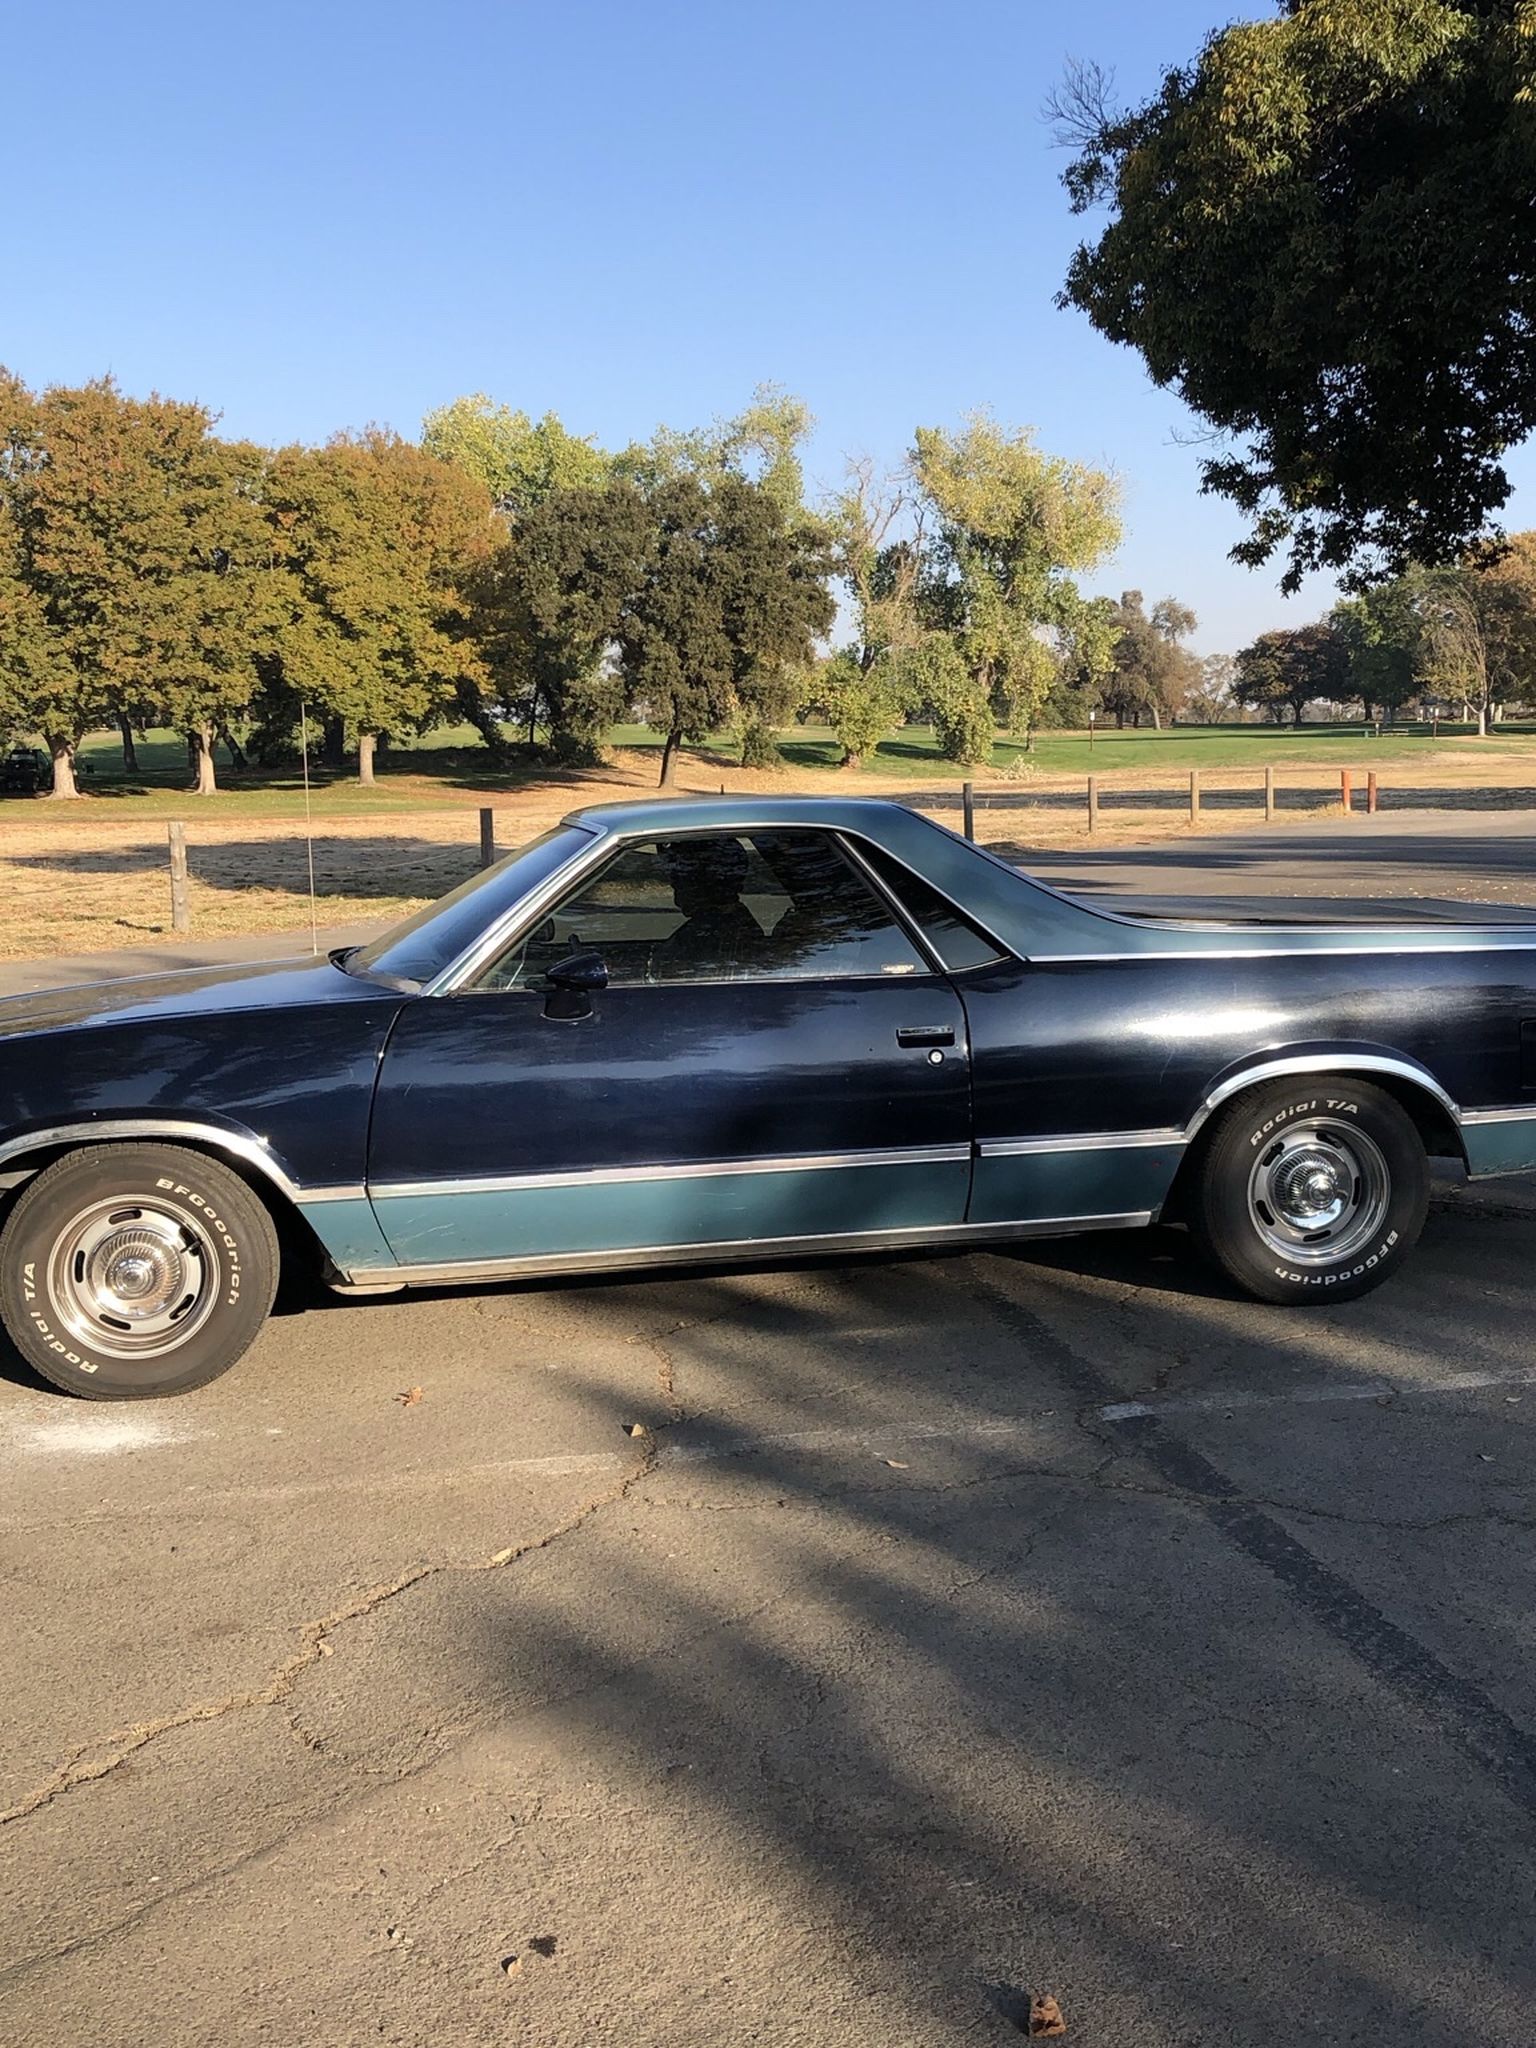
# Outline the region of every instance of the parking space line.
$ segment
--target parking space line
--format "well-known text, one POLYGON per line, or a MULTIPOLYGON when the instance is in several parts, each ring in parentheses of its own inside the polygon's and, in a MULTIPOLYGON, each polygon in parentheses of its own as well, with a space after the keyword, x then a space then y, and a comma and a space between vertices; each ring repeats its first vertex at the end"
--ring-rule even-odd
POLYGON ((1488 1372, 1451 1374, 1433 1381, 1382 1379, 1365 1382, 1326 1382, 1275 1393, 1246 1390, 1113 1403, 1102 1406, 1096 1411, 1100 1420, 1113 1422, 1175 1414, 1222 1413, 1243 1409, 1460 1394, 1495 1388, 1536 1386, 1536 1369, 1502 1373, 1488 1372))

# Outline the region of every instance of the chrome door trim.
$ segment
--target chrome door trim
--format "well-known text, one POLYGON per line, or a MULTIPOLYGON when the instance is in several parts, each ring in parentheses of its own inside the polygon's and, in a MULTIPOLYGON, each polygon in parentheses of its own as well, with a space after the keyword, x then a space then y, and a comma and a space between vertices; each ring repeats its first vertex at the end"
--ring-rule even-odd
POLYGON ((355 1270, 346 1277, 352 1285, 433 1286, 524 1277, 544 1277, 681 1264, 761 1262, 812 1254, 922 1248, 1023 1238, 1062 1236, 1100 1230, 1143 1227, 1151 1222, 1153 1211, 1143 1211, 1014 1222, 911 1227, 830 1235, 702 1242, 589 1252, 355 1270))
POLYGON ((1466 1110, 1461 1112, 1459 1121, 1465 1127, 1536 1121, 1536 1106, 1525 1106, 1466 1110))
MULTIPOLYGON (((1028 955, 1031 965, 1154 963, 1176 960, 1212 961, 1280 958, 1376 955, 1386 957, 1425 953, 1454 953, 1489 950, 1536 950, 1536 941, 1526 926, 1469 927, 1464 935, 1437 934, 1426 939, 1419 927, 1372 927, 1396 941, 1401 934, 1402 943, 1378 944, 1258 945, 1202 948, 1192 947, 1151 947, 1137 952, 1041 952, 1028 955), (1517 939, 1494 936, 1505 929, 1524 934, 1517 939)), ((1218 936, 1228 936, 1232 927, 1204 926, 1218 936)), ((1157 933, 1167 927, 1138 921, 1138 927, 1157 933)), ((1107 918, 1112 914, 1093 908, 1090 914, 1107 918)))
POLYGON ((551 902, 613 850, 619 835, 578 827, 589 834, 590 844, 578 847, 570 859, 484 929, 464 951, 422 987, 421 995, 428 998, 453 994, 507 946, 515 942, 548 908, 551 902))
POLYGON ((678 1180, 846 1169, 918 1166, 968 1162, 972 1155, 968 1141, 942 1145, 801 1155, 777 1155, 675 1164, 583 1169, 500 1176, 462 1176, 420 1181, 373 1182, 369 1191, 376 1201, 404 1198, 491 1194, 678 1180))
POLYGON ((1176 1127, 1119 1132, 1097 1132, 1011 1138, 985 1139, 978 1142, 977 1151, 980 1158, 990 1158, 1181 1146, 1187 1142, 1185 1130, 1176 1127))

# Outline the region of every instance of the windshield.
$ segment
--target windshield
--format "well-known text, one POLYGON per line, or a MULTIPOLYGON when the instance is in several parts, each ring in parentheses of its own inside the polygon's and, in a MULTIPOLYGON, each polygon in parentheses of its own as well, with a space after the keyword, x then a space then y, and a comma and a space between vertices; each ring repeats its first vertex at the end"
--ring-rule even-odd
POLYGON ((592 841, 592 834, 577 826, 561 825, 526 844, 345 958, 346 971, 418 986, 430 981, 452 963, 490 925, 592 841))

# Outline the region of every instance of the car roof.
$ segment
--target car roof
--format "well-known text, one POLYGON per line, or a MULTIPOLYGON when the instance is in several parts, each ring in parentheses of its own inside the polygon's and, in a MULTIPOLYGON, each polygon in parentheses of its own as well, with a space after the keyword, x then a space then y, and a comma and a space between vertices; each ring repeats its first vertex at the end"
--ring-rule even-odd
POLYGON ((763 794, 739 796, 686 795, 589 806, 568 814, 564 822, 592 831, 633 836, 655 832, 694 830, 714 826, 726 829, 812 825, 827 829, 879 831, 881 824, 907 812, 907 806, 875 798, 763 794))

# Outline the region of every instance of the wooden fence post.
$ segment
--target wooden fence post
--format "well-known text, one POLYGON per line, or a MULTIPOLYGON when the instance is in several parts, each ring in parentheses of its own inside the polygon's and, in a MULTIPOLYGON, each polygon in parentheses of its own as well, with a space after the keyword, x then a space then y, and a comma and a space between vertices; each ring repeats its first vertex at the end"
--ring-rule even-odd
POLYGON ((1340 773, 1341 805, 1342 810, 1347 814, 1352 811, 1352 771, 1348 768, 1341 768, 1340 773))
POLYGON ((494 812, 491 808, 482 807, 479 812, 480 830, 480 863, 482 868, 487 868, 494 864, 496 858, 494 812))
POLYGON ((185 829, 183 822, 171 822, 168 826, 171 896, 171 924, 173 933, 184 934, 189 931, 188 881, 185 829))
POLYGON ((1090 833, 1096 830, 1098 819, 1098 779, 1096 775, 1090 775, 1087 780, 1088 829, 1090 833))
POLYGON ((974 814, 974 783, 968 780, 962 784, 963 821, 964 837, 969 841, 975 841, 974 814))
POLYGON ((1275 777, 1273 765, 1265 768, 1265 822, 1273 822, 1276 814, 1275 777))
POLYGON ((1198 768, 1191 768, 1189 775, 1189 822, 1192 826, 1199 822, 1201 811, 1201 797, 1200 772, 1198 768))
POLYGON ((1367 778, 1367 813, 1373 815, 1377 813, 1378 807, 1378 778, 1375 770, 1369 770, 1367 778))

